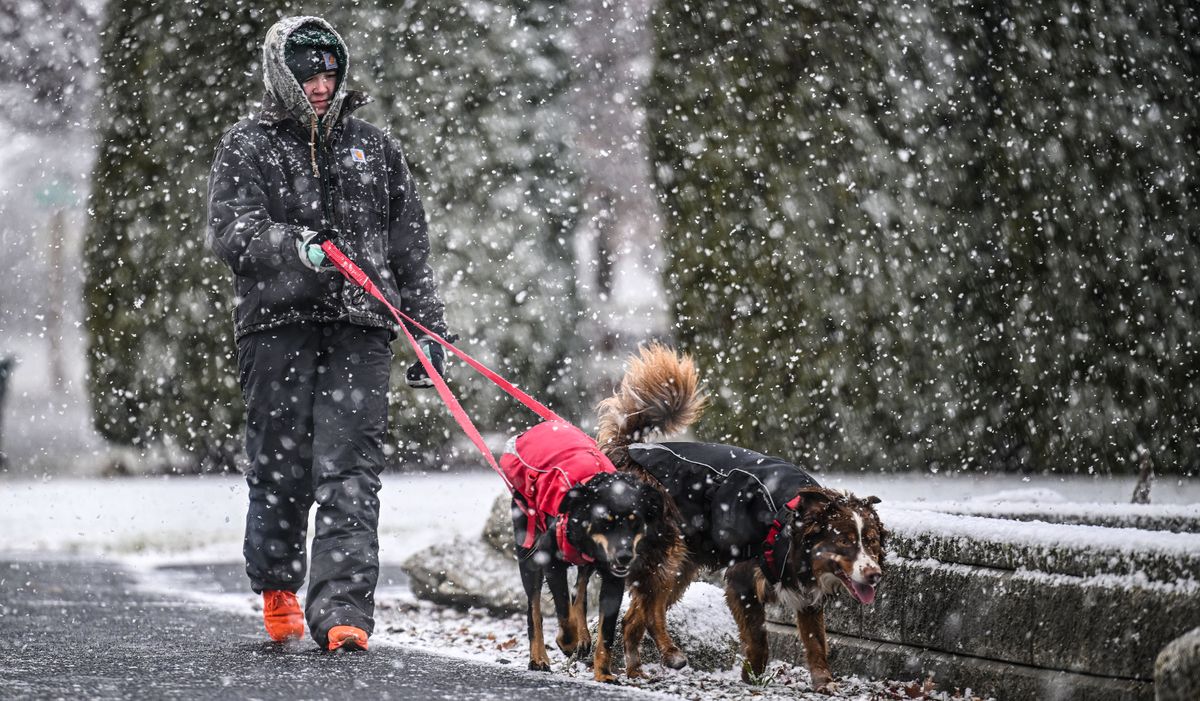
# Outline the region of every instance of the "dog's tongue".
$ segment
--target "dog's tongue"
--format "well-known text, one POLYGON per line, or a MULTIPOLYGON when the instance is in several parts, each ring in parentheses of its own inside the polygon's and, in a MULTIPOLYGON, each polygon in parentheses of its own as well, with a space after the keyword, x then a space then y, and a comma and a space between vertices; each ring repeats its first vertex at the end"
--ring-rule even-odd
POLYGON ((869 604, 873 603, 875 596, 875 588, 870 585, 857 583, 852 580, 850 582, 852 595, 863 604, 869 604))

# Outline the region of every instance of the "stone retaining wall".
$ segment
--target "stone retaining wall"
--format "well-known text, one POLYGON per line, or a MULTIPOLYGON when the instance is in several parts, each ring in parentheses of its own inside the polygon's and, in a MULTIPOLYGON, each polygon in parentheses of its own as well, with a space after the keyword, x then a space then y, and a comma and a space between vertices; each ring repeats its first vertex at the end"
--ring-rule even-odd
POLYGON ((942 513, 1020 521, 1037 521, 1049 523, 1100 526, 1112 528, 1129 528, 1152 531, 1167 531, 1179 533, 1200 533, 1200 505, 1086 504, 1059 503, 1027 504, 1004 502, 965 503, 961 502, 907 502, 900 508, 927 510, 942 513))
MULTIPOLYGON (((933 678, 938 689, 950 691, 970 689, 974 696, 988 696, 1004 701, 1086 699, 1090 701, 1124 701, 1153 698, 1153 691, 1148 683, 1051 670, 995 661, 963 654, 951 654, 928 649, 916 649, 912 646, 867 640, 830 632, 830 660, 836 674, 856 674, 872 678, 905 680, 933 678)), ((802 659, 803 651, 797 637, 789 627, 769 623, 769 636, 773 655, 793 659, 802 659)))

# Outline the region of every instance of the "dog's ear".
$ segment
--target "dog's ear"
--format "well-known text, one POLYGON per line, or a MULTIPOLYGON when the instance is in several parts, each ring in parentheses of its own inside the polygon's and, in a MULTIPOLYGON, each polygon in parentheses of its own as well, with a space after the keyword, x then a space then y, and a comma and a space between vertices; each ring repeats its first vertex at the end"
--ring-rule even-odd
POLYGON ((577 485, 569 490, 563 497, 559 506, 559 514, 567 514, 570 510, 575 502, 583 496, 583 486, 577 485))
POLYGON ((796 512, 798 516, 798 521, 810 520, 814 516, 827 508, 834 499, 834 494, 822 488, 813 487, 800 490, 801 502, 796 512))
POLYGON ((836 494, 821 488, 801 489, 803 498, 799 507, 792 515, 790 532, 799 545, 817 536, 823 529, 828 521, 824 514, 835 504, 836 494))

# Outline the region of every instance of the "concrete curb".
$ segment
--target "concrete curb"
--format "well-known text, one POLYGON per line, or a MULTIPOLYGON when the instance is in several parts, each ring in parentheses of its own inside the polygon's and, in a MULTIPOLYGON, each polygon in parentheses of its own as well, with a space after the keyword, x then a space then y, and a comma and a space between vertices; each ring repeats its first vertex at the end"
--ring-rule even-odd
POLYGON ((902 508, 920 509, 941 513, 1028 522, 1036 521, 1055 524, 1092 526, 1183 533, 1200 533, 1200 506, 1133 505, 1129 504, 1113 505, 1033 504, 1025 505, 1006 502, 985 504, 946 502, 907 502, 902 508))
POLYGON ((912 559, 934 559, 942 562, 1008 570, 1027 570, 1081 577, 1105 575, 1136 575, 1151 581, 1167 583, 1190 581, 1194 587, 1200 567, 1200 533, 1183 533, 1034 522, 887 508, 882 514, 891 534, 889 548, 901 556, 912 559))
MULTIPOLYGON (((875 678, 923 680, 931 677, 938 690, 947 691, 970 689, 972 695, 1005 699, 1050 699, 1057 701, 1084 699, 1091 701, 1139 701, 1153 699, 1153 687, 1149 682, 1115 679, 1007 663, 957 654, 830 633, 830 660, 835 674, 839 676, 855 674, 875 678)), ((803 650, 794 629, 777 624, 769 624, 768 633, 773 655, 784 659, 803 660, 803 650)))
MULTIPOLYGON (((1121 577, 1089 579, 1029 572, 1014 572, 893 557, 889 562, 885 582, 873 606, 860 606, 840 594, 825 607, 829 630, 857 637, 1038 668, 1143 680, 1152 680, 1154 660, 1159 650, 1186 629, 1187 621, 1200 621, 1200 596, 1121 577)), ((774 607, 769 614, 771 621, 790 625, 793 614, 774 607)))

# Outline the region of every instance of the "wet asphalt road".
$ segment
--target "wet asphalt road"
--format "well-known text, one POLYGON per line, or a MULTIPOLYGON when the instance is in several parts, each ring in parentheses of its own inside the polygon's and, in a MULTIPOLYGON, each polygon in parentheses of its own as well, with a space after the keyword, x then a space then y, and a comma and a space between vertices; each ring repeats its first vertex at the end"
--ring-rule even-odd
MULTIPOLYGON (((264 641, 254 618, 138 588, 132 574, 113 562, 69 559, 26 561, 0 556, 0 699, 408 699, 608 699, 647 698, 647 694, 605 685, 558 680, 543 674, 439 656, 405 648, 374 645, 368 654, 322 654, 310 640, 281 647, 264 641)), ((211 573, 217 579, 233 580, 239 574, 234 567, 211 573)), ((210 585, 220 587, 227 583, 210 580, 210 585)))

